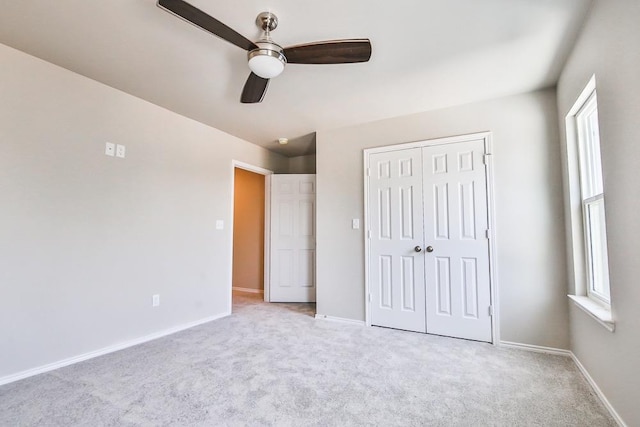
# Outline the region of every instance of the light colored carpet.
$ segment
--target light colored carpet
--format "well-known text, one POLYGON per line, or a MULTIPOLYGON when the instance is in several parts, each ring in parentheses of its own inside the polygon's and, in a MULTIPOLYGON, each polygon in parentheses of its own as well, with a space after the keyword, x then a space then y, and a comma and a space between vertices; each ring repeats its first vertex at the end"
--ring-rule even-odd
POLYGON ((372 425, 387 426, 611 426, 615 424, 570 359, 509 349, 499 349, 487 344, 392 330, 340 324, 313 319, 313 304, 265 304, 251 296, 234 296, 234 315, 142 345, 0 387, 0 426, 161 426, 219 426, 223 425, 326 426, 372 425))

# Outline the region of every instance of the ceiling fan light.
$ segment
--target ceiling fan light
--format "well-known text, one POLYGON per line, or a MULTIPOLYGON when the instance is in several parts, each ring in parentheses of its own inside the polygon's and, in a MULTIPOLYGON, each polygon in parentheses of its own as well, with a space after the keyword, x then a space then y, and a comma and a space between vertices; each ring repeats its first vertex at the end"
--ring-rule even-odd
MULTIPOLYGON (((286 63, 286 59, 280 50, 275 50, 280 47, 270 42, 267 46, 252 50, 249 54, 249 67, 251 71, 260 77, 267 79, 273 78, 281 74, 286 63)), ((257 44, 260 46, 261 43, 257 44)))

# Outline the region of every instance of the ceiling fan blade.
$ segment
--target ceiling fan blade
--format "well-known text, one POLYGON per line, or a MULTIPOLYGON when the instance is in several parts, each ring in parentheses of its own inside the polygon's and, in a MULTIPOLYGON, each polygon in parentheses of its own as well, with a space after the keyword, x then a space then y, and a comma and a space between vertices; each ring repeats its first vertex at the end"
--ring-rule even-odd
POLYGON ((284 49, 284 53, 288 63, 309 64, 333 64, 350 63, 367 62, 371 56, 371 44, 369 39, 348 39, 344 40, 323 41, 298 45, 289 47, 284 49))
POLYGON ((252 72, 249 76, 245 84, 241 97, 241 103, 260 103, 263 99, 267 89, 269 83, 269 79, 265 79, 256 75, 252 72))
POLYGON ((191 23, 196 26, 217 36, 239 47, 248 51, 257 48, 254 43, 221 22, 183 0, 158 0, 157 5, 161 8, 191 23))

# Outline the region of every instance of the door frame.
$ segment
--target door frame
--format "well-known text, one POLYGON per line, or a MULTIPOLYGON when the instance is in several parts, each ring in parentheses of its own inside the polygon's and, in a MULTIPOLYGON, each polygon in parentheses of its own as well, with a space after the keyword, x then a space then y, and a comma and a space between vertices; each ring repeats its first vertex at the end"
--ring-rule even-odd
POLYGON ((371 300, 369 276, 370 262, 370 231, 369 194, 370 154, 389 152, 408 149, 466 142, 482 139, 484 143, 486 168, 485 168, 489 233, 489 280, 491 305, 493 309, 491 320, 492 344, 496 347, 500 341, 498 288, 496 250, 496 234, 493 173, 492 148, 492 132, 483 132, 411 142, 366 149, 363 150, 364 170, 364 215, 365 279, 365 324, 371 327, 371 300))
POLYGON ((232 160, 231 169, 231 192, 232 196, 230 205, 230 250, 232 261, 230 264, 229 282, 228 286, 229 292, 228 310, 230 314, 232 310, 233 266, 234 221, 235 182, 235 170, 236 168, 259 174, 265 176, 265 195, 264 212, 265 216, 264 239, 264 276, 263 280, 264 284, 264 300, 269 302, 269 281, 270 255, 270 226, 271 204, 270 194, 271 176, 274 172, 267 169, 236 160, 232 160))

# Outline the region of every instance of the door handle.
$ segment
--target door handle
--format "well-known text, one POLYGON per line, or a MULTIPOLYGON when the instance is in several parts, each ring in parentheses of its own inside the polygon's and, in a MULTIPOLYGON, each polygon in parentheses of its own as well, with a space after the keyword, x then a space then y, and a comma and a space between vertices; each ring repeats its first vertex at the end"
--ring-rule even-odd
POLYGON ((434 251, 434 248, 431 246, 427 246, 426 249, 426 251, 430 253, 434 251))
POLYGON ((414 251, 419 253, 420 252, 422 251, 422 248, 419 246, 415 246, 414 251))

